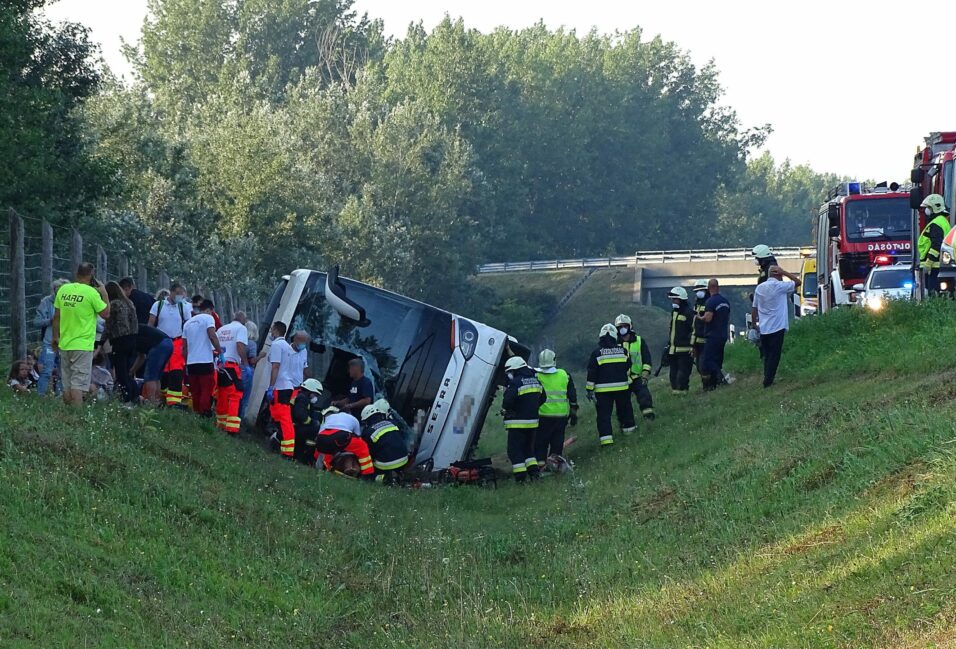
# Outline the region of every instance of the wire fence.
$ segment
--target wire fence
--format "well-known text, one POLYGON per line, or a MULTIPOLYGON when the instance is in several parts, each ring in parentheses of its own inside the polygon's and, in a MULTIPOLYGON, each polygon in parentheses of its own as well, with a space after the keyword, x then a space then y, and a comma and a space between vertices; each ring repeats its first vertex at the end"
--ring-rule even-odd
MULTIPOLYGON (((0 229, 0 349, 9 350, 12 358, 20 358, 41 344, 44 323, 37 318, 37 309, 44 298, 51 294, 51 284, 56 279, 72 279, 79 262, 90 261, 96 265, 97 279, 103 282, 116 281, 128 276, 133 278, 140 290, 152 292, 169 286, 169 278, 165 269, 153 267, 149 262, 120 251, 107 252, 94 241, 86 241, 81 233, 66 227, 52 226, 44 220, 21 215, 11 209, 8 213, 8 227, 0 229)), ((237 300, 228 287, 212 289, 206 287, 200 291, 215 302, 219 311, 224 314, 231 314, 238 310, 245 310, 257 321, 261 314, 260 300, 237 300)))

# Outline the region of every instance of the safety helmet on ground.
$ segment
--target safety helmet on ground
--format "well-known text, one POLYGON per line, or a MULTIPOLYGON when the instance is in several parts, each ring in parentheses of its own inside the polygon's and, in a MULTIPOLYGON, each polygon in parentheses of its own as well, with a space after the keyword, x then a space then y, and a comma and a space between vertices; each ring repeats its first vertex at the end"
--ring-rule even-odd
POLYGON ((764 259, 772 256, 772 251, 770 247, 764 244, 760 244, 753 247, 752 252, 753 256, 758 259, 764 259))
POLYGON ((539 368, 545 369, 554 368, 556 364, 555 361, 556 356, 554 351, 549 349, 544 349, 539 354, 539 368))
POLYGON ((694 291, 705 290, 708 288, 708 279, 697 279, 694 283, 694 291))
POLYGON ((519 356, 513 356, 506 361, 505 366, 505 371, 514 371, 518 369, 528 367, 527 363, 524 359, 519 356))
POLYGON ((922 208, 929 208, 934 216, 936 215, 949 213, 946 207, 944 199, 940 194, 929 194, 922 202, 920 206, 922 208))
POLYGON ((361 420, 363 421, 376 414, 388 415, 391 409, 389 403, 384 399, 380 399, 364 407, 361 413, 361 420))
POLYGON ((301 386, 304 390, 317 394, 321 394, 324 392, 324 388, 322 384, 319 380, 313 378, 309 378, 304 381, 301 386))
POLYGON ((688 300, 688 294, 685 288, 679 286, 671 289, 668 295, 668 298, 673 299, 688 300))
POLYGON ((617 338, 617 329, 614 324, 609 323, 602 326, 600 333, 600 337, 609 336, 617 338))
POLYGON ((615 318, 614 323, 615 326, 619 326, 623 324, 632 325, 632 319, 625 314, 620 314, 615 318))

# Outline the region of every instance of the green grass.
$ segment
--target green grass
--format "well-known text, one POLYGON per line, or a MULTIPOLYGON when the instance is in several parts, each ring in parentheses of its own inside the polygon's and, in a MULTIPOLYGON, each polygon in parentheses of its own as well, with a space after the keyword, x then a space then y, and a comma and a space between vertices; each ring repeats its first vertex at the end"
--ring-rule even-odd
MULTIPOLYGON (((522 488, 505 482, 496 491, 473 488, 385 490, 287 465, 249 440, 232 440, 182 414, 133 412, 101 405, 73 413, 49 402, 0 396, 0 646, 5 647, 723 647, 952 647, 956 633, 956 377, 945 336, 956 322, 954 304, 895 305, 880 315, 848 310, 799 324, 787 340, 778 386, 759 388, 759 362, 752 347, 735 345, 726 365, 740 380, 728 388, 679 400, 654 382, 660 419, 603 451, 596 446, 592 411, 585 407, 572 453, 577 472, 522 488)), ((491 452, 496 435, 482 442, 491 452)))

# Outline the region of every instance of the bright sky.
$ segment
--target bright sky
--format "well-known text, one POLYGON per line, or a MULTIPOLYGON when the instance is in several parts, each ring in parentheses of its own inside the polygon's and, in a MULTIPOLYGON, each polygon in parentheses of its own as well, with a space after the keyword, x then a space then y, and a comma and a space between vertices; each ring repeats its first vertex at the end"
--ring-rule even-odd
MULTIPOLYGON (((745 126, 771 123, 775 130, 767 145, 775 157, 863 179, 906 181, 916 147, 930 131, 956 130, 956 85, 947 73, 956 63, 956 57, 944 45, 942 26, 956 24, 956 1, 936 2, 929 13, 885 0, 803 0, 799 2, 768 2, 764 0, 602 1, 532 0, 356 0, 357 9, 384 20, 387 33, 401 37, 409 24, 420 20, 430 29, 446 14, 464 17, 466 25, 486 31, 500 25, 521 29, 541 19, 550 27, 567 26, 584 32, 595 26, 602 33, 641 26, 648 37, 659 34, 689 51, 696 62, 716 61, 726 93, 725 102, 736 109, 745 126), (926 79, 926 71, 944 72, 938 79, 926 79), (937 34, 935 40, 923 41, 921 33, 937 34)), ((105 59, 115 71, 128 74, 129 68, 119 52, 121 38, 136 41, 146 10, 146 0, 60 0, 46 11, 51 18, 79 21, 92 28, 94 39, 102 43, 105 59)))

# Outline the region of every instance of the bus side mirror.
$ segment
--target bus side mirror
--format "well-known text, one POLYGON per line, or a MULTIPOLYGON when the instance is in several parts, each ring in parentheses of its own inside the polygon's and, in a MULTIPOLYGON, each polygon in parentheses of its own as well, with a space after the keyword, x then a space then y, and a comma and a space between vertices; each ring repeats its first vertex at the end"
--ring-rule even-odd
POLYGON ((916 210, 920 209, 923 198, 921 189, 918 185, 910 189, 910 208, 916 210))
POLYGON ((925 173, 922 167, 916 167, 911 170, 910 180, 913 184, 917 185, 921 184, 924 178, 925 173))
POLYGON ((829 228, 829 236, 832 238, 838 238, 840 235, 840 227, 835 225, 829 228))
POLYGON ((831 228, 839 225, 840 212, 838 204, 830 204, 828 207, 827 217, 828 215, 828 222, 831 228))

